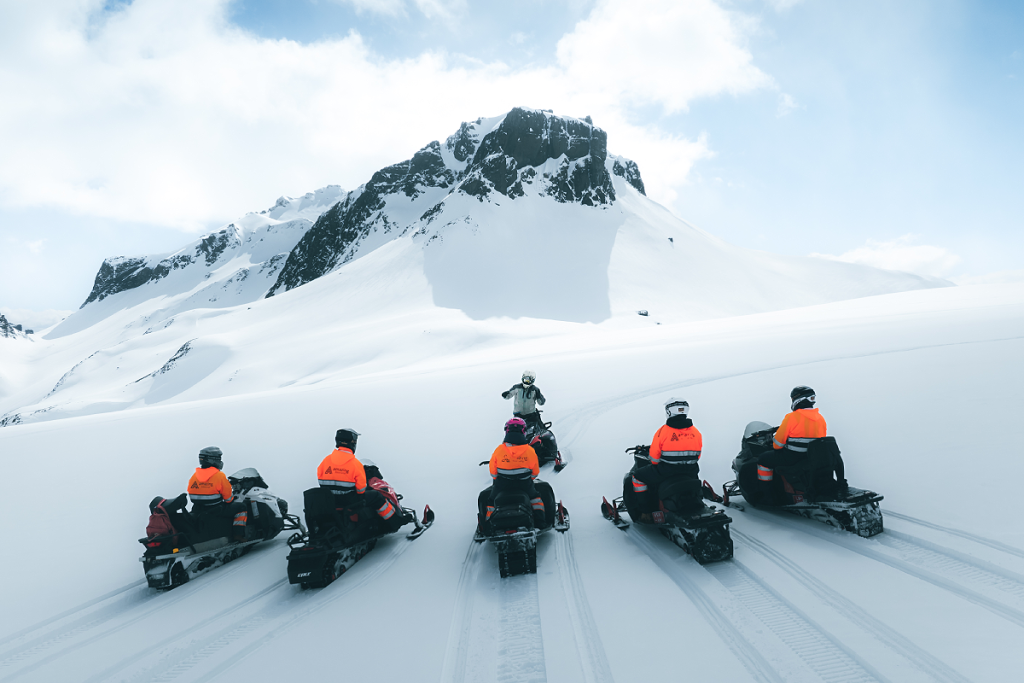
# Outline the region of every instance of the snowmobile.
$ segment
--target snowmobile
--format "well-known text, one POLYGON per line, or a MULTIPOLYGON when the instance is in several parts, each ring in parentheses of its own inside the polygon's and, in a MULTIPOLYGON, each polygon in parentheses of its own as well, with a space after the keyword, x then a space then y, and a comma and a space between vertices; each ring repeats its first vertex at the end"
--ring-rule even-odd
POLYGON ((415 540, 433 524, 435 514, 429 505, 425 506, 422 521, 417 516, 416 511, 399 505, 402 498, 380 475, 379 471, 369 460, 363 460, 368 486, 379 492, 395 507, 395 515, 389 520, 383 520, 371 509, 360 502, 339 506, 336 494, 319 487, 306 490, 304 494, 306 528, 292 535, 287 542, 291 550, 287 558, 287 571, 290 584, 298 584, 303 588, 317 588, 327 586, 374 548, 379 539, 396 532, 403 526, 412 523, 415 528, 405 536, 408 540, 415 540))
POLYGON ((569 529, 569 513, 559 500, 556 504, 554 494, 550 485, 540 480, 534 480, 534 484, 544 502, 545 510, 544 525, 538 527, 535 522, 530 496, 525 491, 503 491, 496 494, 493 503, 494 510, 488 517, 483 509, 478 514, 478 528, 473 540, 478 543, 489 540, 497 552, 499 571, 502 578, 527 573, 537 573, 536 547, 539 536, 553 529, 562 534, 569 529))
POLYGON ((150 504, 151 515, 146 537, 138 540, 147 548, 141 558, 149 587, 160 589, 171 589, 244 554, 257 544, 272 539, 282 531, 301 528, 301 522, 296 516, 288 514, 288 502, 270 492, 266 483, 255 468, 245 468, 228 477, 236 500, 248 506, 248 520, 245 540, 232 541, 232 518, 186 511, 187 494, 183 493, 173 499, 155 497, 150 504))
POLYGON ((527 420, 526 436, 528 444, 537 452, 539 464, 543 465, 554 462, 554 471, 559 472, 568 464, 563 462, 556 439, 550 428, 553 423, 540 421, 541 410, 537 410, 539 425, 533 421, 527 420))
POLYGON ((748 423, 741 441, 741 450, 731 465, 737 478, 725 484, 720 498, 709 486, 705 487, 705 497, 742 509, 730 500, 739 495, 756 508, 785 510, 868 538, 883 532, 883 520, 879 504, 883 497, 875 492, 846 486, 843 462, 834 438, 826 437, 812 443, 806 455, 797 462, 779 463, 772 468, 759 467, 759 458, 773 452, 773 437, 778 428, 763 422, 748 423), (833 478, 834 471, 839 479, 833 478))
POLYGON ((733 544, 729 531, 730 517, 722 510, 704 504, 700 480, 680 477, 662 482, 658 489, 659 509, 649 512, 643 511, 639 497, 633 488, 632 475, 636 470, 651 464, 648 445, 639 445, 625 450, 634 457, 634 465, 623 479, 623 496, 610 502, 604 497, 601 508, 603 516, 621 529, 626 530, 630 525, 622 516, 621 512, 627 512, 634 523, 654 526, 667 538, 692 556, 700 564, 726 560, 733 556, 733 544))

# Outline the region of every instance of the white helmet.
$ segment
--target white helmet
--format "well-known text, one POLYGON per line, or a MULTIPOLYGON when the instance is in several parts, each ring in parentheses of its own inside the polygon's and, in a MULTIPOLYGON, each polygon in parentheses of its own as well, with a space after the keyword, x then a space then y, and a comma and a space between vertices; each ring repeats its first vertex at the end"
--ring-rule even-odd
POLYGON ((525 386, 529 386, 535 383, 536 379, 536 373, 531 370, 525 370, 522 375, 522 382, 525 386))
POLYGON ((688 414, 689 406, 688 402, 684 400, 676 398, 670 398, 664 404, 667 417, 680 416, 678 415, 685 416, 688 414))

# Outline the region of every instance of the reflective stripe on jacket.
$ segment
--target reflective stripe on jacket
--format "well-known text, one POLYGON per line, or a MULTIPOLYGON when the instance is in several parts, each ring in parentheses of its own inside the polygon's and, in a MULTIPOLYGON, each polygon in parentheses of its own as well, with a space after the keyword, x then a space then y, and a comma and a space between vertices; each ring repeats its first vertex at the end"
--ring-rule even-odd
POLYGON ((825 420, 819 413, 817 408, 795 410, 785 416, 773 439, 773 446, 776 450, 784 448, 791 451, 802 453, 807 451, 808 444, 819 438, 827 437, 827 428, 825 420))
POLYGON ((232 487, 226 475, 214 466, 206 468, 197 468, 188 483, 188 491, 190 499, 193 504, 205 505, 218 504, 222 502, 230 502, 233 498, 232 487))
POLYGON ((338 493, 354 492, 362 495, 366 490, 367 482, 364 467, 349 448, 337 448, 322 461, 318 468, 318 479, 320 486, 338 493))
POLYGON ((702 449, 702 436, 696 427, 692 426, 681 429, 674 428, 664 424, 654 435, 650 449, 650 460, 653 465, 663 464, 668 465, 697 465, 702 449))
POLYGON ((489 467, 492 478, 503 477, 501 478, 531 480, 539 474, 539 463, 536 453, 530 445, 515 445, 503 443, 496 448, 491 457, 489 467))

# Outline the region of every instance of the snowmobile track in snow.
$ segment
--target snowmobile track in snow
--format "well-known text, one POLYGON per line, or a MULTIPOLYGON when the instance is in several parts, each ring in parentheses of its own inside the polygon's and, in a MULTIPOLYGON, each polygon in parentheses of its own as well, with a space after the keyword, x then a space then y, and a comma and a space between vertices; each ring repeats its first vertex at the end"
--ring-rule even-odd
MULTIPOLYGON (((880 562, 909 575, 943 589, 1024 628, 1024 611, 1005 604, 1006 594, 1024 601, 1024 576, 1014 573, 991 564, 912 536, 890 530, 870 539, 862 539, 839 531, 833 532, 773 515, 772 522, 827 541, 868 558, 880 562), (987 592, 999 591, 1005 594, 998 599, 978 591, 978 587, 987 592), (972 583, 975 587, 967 587, 963 583, 972 583), (897 552, 888 552, 887 547, 897 552)), ((753 510, 755 514, 761 515, 761 511, 753 510)))
POLYGON ((596 621, 593 616, 586 594, 575 555, 571 534, 559 534, 556 540, 556 549, 562 587, 565 592, 581 667, 586 683, 615 683, 609 663, 605 654, 596 621))
POLYGON ((625 531, 636 545, 650 557, 676 584, 687 596, 755 680, 763 682, 782 683, 783 679, 712 599, 701 590, 698 586, 674 560, 658 548, 634 524, 625 531))
POLYGON ((780 567, 826 604, 907 660, 931 679, 945 683, 969 683, 969 679, 915 644, 901 634, 869 614, 854 602, 834 590, 784 555, 764 543, 733 528, 732 536, 748 548, 760 554, 780 567))
POLYGON ((474 597, 474 588, 484 554, 483 549, 484 544, 471 541, 462 568, 457 588, 455 601, 441 677, 442 683, 464 683, 467 660, 469 655, 474 597))
MULTIPOLYGON (((128 605, 120 608, 114 603, 94 614, 87 615, 62 628, 38 637, 21 646, 9 650, 0 661, 0 671, 24 661, 34 659, 29 665, 2 677, 0 681, 14 680, 71 653, 118 633, 155 613, 165 610, 168 606, 187 599, 196 592, 203 590, 240 570, 242 565, 238 564, 204 581, 186 585, 168 594, 146 588, 134 599, 129 595, 123 600, 128 605), (128 614, 128 619, 110 628, 82 640, 76 640, 77 636, 88 634, 104 625, 128 614), (133 602, 138 602, 144 607, 140 613, 133 614, 133 602), (68 641, 74 641, 53 653, 54 649, 64 644, 68 641), (190 590, 186 587, 195 586, 190 590)), ((90 603, 94 605, 104 601, 102 596, 90 603)), ((77 608, 72 614, 85 608, 77 608)))
POLYGON ((868 662, 847 647, 777 592, 755 573, 735 559, 701 566, 683 554, 674 560, 637 530, 630 535, 641 547, 675 582, 687 595, 757 680, 782 680, 793 677, 775 669, 759 650, 773 651, 770 643, 760 642, 753 630, 746 636, 732 609, 726 609, 692 579, 687 573, 706 572, 731 594, 741 606, 751 613, 795 655, 800 664, 823 680, 829 682, 884 681, 888 680, 868 662))
POLYGON ((312 614, 321 610, 378 577, 391 567, 410 545, 404 538, 399 542, 393 542, 388 552, 376 555, 370 554, 333 583, 322 589, 303 591, 297 596, 278 605, 262 610, 254 617, 244 617, 224 627, 200 644, 192 643, 165 657, 154 668, 162 670, 158 678, 151 677, 150 671, 138 672, 139 680, 171 681, 181 677, 197 665, 229 647, 242 637, 247 636, 263 627, 269 626, 270 630, 238 651, 229 656, 196 680, 206 682, 214 679, 288 629, 312 614), (176 663, 168 667, 168 657, 176 663), (362 563, 363 570, 356 572, 362 563))
POLYGON ((1024 550, 990 539, 957 529, 932 523, 885 509, 883 514, 888 516, 965 539, 1017 557, 1024 558, 1024 550))

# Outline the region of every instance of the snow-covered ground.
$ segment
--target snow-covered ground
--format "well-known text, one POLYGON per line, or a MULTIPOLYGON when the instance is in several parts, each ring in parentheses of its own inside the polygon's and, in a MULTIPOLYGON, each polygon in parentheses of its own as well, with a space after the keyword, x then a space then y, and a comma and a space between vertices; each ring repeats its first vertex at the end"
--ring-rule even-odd
MULTIPOLYGON (((0 428, 0 512, 6 520, 0 576, 0 681, 400 680, 405 681, 875 680, 914 681, 1014 680, 1024 666, 1024 536, 1015 492, 1021 449, 1016 429, 1024 404, 1024 283, 1009 283, 920 290, 757 314, 657 324, 639 317, 601 325, 470 317, 456 310, 435 308, 411 269, 406 283, 362 258, 330 276, 247 308, 187 311, 145 336, 122 333, 138 321, 137 310, 109 311, 104 325, 89 327, 61 342, 7 340, 0 393, 4 411, 32 403, 92 350, 102 350, 63 380, 69 417, 0 428), (286 583, 284 537, 180 588, 163 594, 145 588, 139 558, 149 499, 182 492, 200 448, 216 443, 224 450, 226 471, 255 466, 296 511, 341 425, 361 431, 358 454, 375 460, 411 506, 435 508, 438 522, 419 540, 387 539, 332 586, 305 592, 286 583), (809 521, 755 511, 733 513, 734 560, 702 568, 667 541, 640 528, 621 533, 600 516, 601 495, 618 495, 629 446, 647 441, 662 422, 662 400, 684 396, 705 439, 701 475, 717 485, 727 480, 744 425, 752 419, 775 423, 787 412, 789 389, 810 384, 845 457, 850 483, 883 493, 886 533, 864 540, 809 521), (492 550, 471 543, 477 492, 489 482, 481 462, 499 442, 511 405, 499 397, 526 367, 535 370, 569 466, 549 479, 572 515, 568 534, 541 537, 538 575, 499 580, 492 550), (366 292, 408 290, 404 299, 346 296, 345 277, 366 292), (160 373, 185 340, 195 338, 189 351, 160 373)), ((404 258, 399 240, 377 250, 378 258, 404 258)))

